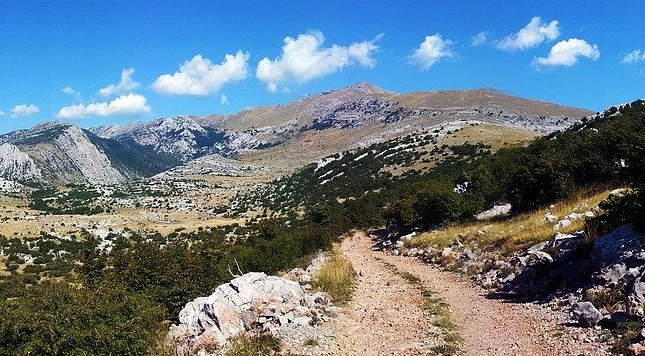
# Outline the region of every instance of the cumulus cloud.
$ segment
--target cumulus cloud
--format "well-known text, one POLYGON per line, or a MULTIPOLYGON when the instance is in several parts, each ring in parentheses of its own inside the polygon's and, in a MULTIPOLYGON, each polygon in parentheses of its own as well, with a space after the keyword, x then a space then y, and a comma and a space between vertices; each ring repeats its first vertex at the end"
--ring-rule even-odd
POLYGON ((330 47, 323 47, 324 37, 321 32, 316 31, 306 34, 299 34, 297 38, 285 37, 281 55, 273 60, 265 57, 259 63, 256 70, 256 77, 267 85, 268 91, 275 92, 281 84, 291 81, 302 83, 336 72, 347 66, 357 64, 365 68, 371 68, 375 66, 376 62, 372 56, 379 48, 377 41, 384 35, 380 34, 372 40, 354 43, 348 46, 340 46, 335 44, 330 47))
POLYGON ((641 61, 645 61, 645 50, 635 50, 625 56, 622 60, 623 63, 633 63, 641 61))
POLYGON ((220 104, 225 105, 229 104, 229 102, 228 97, 224 94, 223 93, 220 97, 220 104))
POLYGON ((588 43, 584 40, 574 38, 561 41, 557 43, 552 47, 548 56, 546 57, 540 57, 535 60, 533 64, 548 66, 571 66, 577 63, 579 57, 585 57, 595 61, 600 57, 600 52, 597 45, 588 43))
POLYGON ((100 95, 106 97, 114 95, 126 93, 136 89, 141 85, 132 79, 132 76, 135 72, 134 68, 126 68, 122 70, 121 75, 120 82, 116 84, 111 84, 106 87, 100 89, 99 92, 100 95))
POLYGON ((527 25, 514 34, 509 35, 497 43, 497 48, 504 50, 522 50, 537 46, 538 45, 547 40, 554 40, 559 37, 560 33, 559 28, 559 23, 556 19, 548 23, 543 23, 540 17, 533 17, 527 25))
POLYGON ((158 93, 170 95, 181 95, 204 96, 212 94, 218 91, 226 84, 243 80, 247 77, 247 62, 250 54, 239 51, 235 55, 229 54, 225 55, 224 61, 219 64, 214 64, 207 58, 205 58, 198 54, 188 61, 184 62, 176 73, 172 74, 165 74, 158 77, 152 85, 152 88, 158 93))
POLYGON ((67 86, 61 89, 61 90, 64 94, 69 96, 73 98, 78 101, 80 101, 81 95, 80 97, 80 92, 79 92, 75 90, 69 86, 67 86))
POLYGON ((471 38, 471 46, 474 47, 480 46, 487 43, 489 38, 489 34, 488 31, 482 31, 477 34, 471 38))
POLYGON ((14 118, 19 118, 29 116, 36 114, 40 112, 39 108, 35 105, 31 104, 21 104, 13 107, 11 111, 11 117, 14 118))
POLYGON ((89 117, 105 117, 119 115, 135 115, 150 112, 150 108, 147 104, 146 98, 138 94, 126 94, 118 97, 108 102, 98 102, 87 104, 79 104, 62 107, 56 115, 56 118, 63 119, 77 119, 89 117))
POLYGON ((456 54, 451 48, 453 42, 447 39, 442 38, 441 34, 433 34, 425 37, 424 41, 420 45, 409 58, 411 63, 420 66, 422 70, 427 70, 440 60, 454 57, 456 54))

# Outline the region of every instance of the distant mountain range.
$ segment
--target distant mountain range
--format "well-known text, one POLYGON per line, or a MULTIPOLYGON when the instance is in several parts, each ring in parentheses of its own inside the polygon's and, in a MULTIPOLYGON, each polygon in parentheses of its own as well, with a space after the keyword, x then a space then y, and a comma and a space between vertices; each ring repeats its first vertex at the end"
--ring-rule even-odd
POLYGON ((330 154, 432 128, 453 121, 472 121, 516 127, 540 133, 545 133, 564 128, 593 113, 585 110, 509 96, 494 90, 485 89, 423 92, 401 94, 387 91, 368 83, 360 83, 350 87, 309 96, 285 105, 252 108, 235 114, 200 117, 183 116, 85 129, 66 123, 46 123, 0 136, 0 178, 22 183, 35 182, 58 184, 76 183, 109 184, 157 174, 204 156, 222 157, 268 168, 278 174, 291 170, 330 154))

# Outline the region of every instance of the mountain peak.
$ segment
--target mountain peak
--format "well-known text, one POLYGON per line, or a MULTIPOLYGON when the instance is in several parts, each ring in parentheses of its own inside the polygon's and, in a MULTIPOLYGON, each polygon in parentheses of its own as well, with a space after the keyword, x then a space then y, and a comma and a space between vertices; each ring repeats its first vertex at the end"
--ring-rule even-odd
POLYGON ((357 83, 352 85, 347 88, 348 90, 352 90, 362 92, 366 94, 388 93, 389 92, 368 82, 359 82, 357 83))
POLYGON ((59 129, 57 128, 64 129, 73 126, 72 124, 65 123, 58 121, 46 121, 48 122, 44 122, 34 125, 32 128, 28 129, 29 131, 36 132, 48 130, 53 129, 59 129))
POLYGON ((368 82, 360 82, 344 88, 334 90, 326 91, 321 94, 325 95, 335 93, 351 94, 358 95, 384 94, 393 93, 391 92, 376 86, 368 82))

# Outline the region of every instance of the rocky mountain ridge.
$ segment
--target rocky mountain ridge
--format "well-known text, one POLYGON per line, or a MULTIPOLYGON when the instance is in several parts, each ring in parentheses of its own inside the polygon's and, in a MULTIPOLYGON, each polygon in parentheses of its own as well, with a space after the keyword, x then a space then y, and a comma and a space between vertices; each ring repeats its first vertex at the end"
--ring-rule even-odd
POLYGON ((151 176, 201 157, 213 154, 281 172, 291 170, 331 154, 398 137, 420 130, 428 130, 444 123, 474 120, 492 124, 515 127, 539 133, 546 133, 565 128, 592 113, 587 111, 548 103, 518 98, 487 89, 423 92, 401 94, 388 91, 367 83, 361 83, 345 88, 308 96, 288 104, 248 109, 232 115, 186 116, 162 118, 148 122, 139 122, 82 129, 70 124, 48 123, 0 136, 0 145, 5 145, 0 152, 0 177, 20 182, 37 181, 59 184, 82 182, 109 184, 143 176, 151 176))
POLYGON ((117 183, 124 180, 125 176, 112 165, 110 159, 99 149, 93 144, 83 130, 73 125, 57 123, 45 123, 26 130, 21 130, 0 136, 0 144, 5 147, 0 164, 5 168, 2 172, 3 177, 22 182, 33 181, 51 181, 65 183, 77 181, 81 176, 84 181, 95 184, 101 183, 106 184, 117 183), (10 165, 19 169, 9 170, 10 165))

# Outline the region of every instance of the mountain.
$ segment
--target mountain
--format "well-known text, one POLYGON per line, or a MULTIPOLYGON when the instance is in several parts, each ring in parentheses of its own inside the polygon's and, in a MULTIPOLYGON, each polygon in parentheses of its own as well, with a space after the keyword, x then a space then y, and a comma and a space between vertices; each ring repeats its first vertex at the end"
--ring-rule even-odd
POLYGON ((230 115, 216 115, 195 119, 203 126, 214 127, 233 137, 232 143, 240 142, 239 146, 244 146, 250 138, 265 143, 266 149, 259 151, 239 151, 237 158, 246 162, 262 166, 270 165, 276 170, 284 172, 343 150, 361 147, 421 131, 438 130, 449 123, 461 125, 477 122, 512 127, 542 134, 564 129, 584 117, 592 114, 590 111, 506 95, 498 91, 487 89, 434 91, 403 94, 387 91, 368 83, 360 83, 350 87, 305 97, 295 102, 284 105, 254 108, 230 115))
POLYGON ((54 122, 37 125, 27 130, 21 130, 0 136, 0 177, 18 182, 65 184, 73 183, 110 184, 121 182, 131 178, 155 174, 181 163, 170 158, 162 157, 146 146, 123 143, 113 140, 101 138, 74 125, 54 122))
MULTIPOLYGON (((71 182, 114 183, 137 177, 151 176, 188 163, 200 157, 221 157, 238 162, 249 171, 255 171, 253 167, 261 167, 279 175, 338 152, 421 132, 450 132, 447 128, 481 123, 511 127, 542 134, 565 128, 593 113, 584 110, 510 96, 494 90, 485 89, 420 92, 401 94, 385 90, 368 83, 359 83, 349 87, 307 96, 289 104, 251 108, 231 115, 183 116, 85 129, 68 124, 48 123, 0 136, 0 177, 20 182, 41 181, 62 184, 71 182)), ((229 168, 238 164, 232 161, 225 164, 218 158, 204 160, 174 172, 185 172, 198 165, 202 171, 216 172, 219 166, 229 168)))
POLYGON ((221 131, 208 127, 204 127, 198 124, 194 117, 185 116, 163 119, 159 119, 146 123, 139 123, 123 125, 112 125, 95 128, 89 130, 100 137, 111 139, 124 143, 135 144, 152 148, 155 152, 172 157, 182 162, 210 153, 217 144, 224 141, 224 135, 221 131))
POLYGON ((49 181, 63 184, 73 182, 84 181, 92 183, 115 183, 125 180, 125 176, 112 165, 109 158, 91 142, 83 130, 74 125, 55 123, 48 123, 35 126, 30 129, 13 132, 0 137, 0 144, 5 147, 0 158, 0 165, 4 167, 22 167, 22 170, 3 170, 1 173, 4 178, 10 178, 17 181, 49 181))

